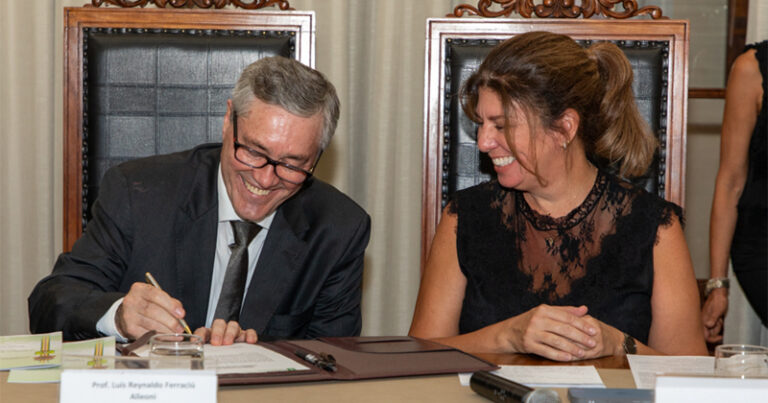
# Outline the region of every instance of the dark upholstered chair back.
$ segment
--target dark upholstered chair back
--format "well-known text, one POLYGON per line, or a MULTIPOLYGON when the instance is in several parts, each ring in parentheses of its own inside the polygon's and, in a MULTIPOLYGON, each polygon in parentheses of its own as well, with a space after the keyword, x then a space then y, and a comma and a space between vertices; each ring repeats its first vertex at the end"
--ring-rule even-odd
POLYGON ((684 185, 685 115, 686 96, 687 22, 664 20, 601 21, 581 20, 479 20, 435 19, 428 22, 426 105, 425 109, 422 266, 425 262, 430 244, 442 209, 453 192, 490 179, 494 172, 489 158, 478 151, 476 143, 476 125, 464 115, 457 95, 462 84, 478 67, 494 46, 518 33, 540 30, 568 34, 585 47, 595 41, 611 41, 621 48, 632 64, 635 77, 633 88, 640 111, 659 140, 660 147, 653 163, 646 174, 634 182, 648 190, 679 204, 683 204, 684 185))
POLYGON ((90 207, 97 196, 100 181, 107 169, 121 162, 136 158, 184 150, 206 142, 220 142, 222 123, 231 89, 243 68, 260 58, 277 55, 295 58, 310 66, 314 65, 314 16, 313 12, 132 9, 69 8, 64 12, 67 32, 65 55, 66 72, 65 93, 65 220, 64 249, 68 250, 81 233, 90 217, 90 207))
MULTIPOLYGON (((446 44, 446 70, 445 74, 446 98, 449 108, 445 113, 444 124, 449 130, 443 135, 448 153, 444 163, 443 177, 447 186, 441 196, 441 203, 444 207, 449 195, 456 191, 491 179, 495 175, 489 156, 479 152, 476 143, 477 125, 469 119, 462 111, 458 94, 461 86, 473 71, 477 69, 491 49, 503 41, 498 39, 486 40, 471 39, 453 40, 446 44)), ((668 41, 625 41, 613 41, 621 48, 632 63, 635 76, 633 87, 640 112, 656 134, 663 140, 667 133, 666 120, 660 119, 663 112, 661 105, 666 108, 665 100, 668 82, 667 77, 664 73, 667 61, 664 56, 669 50, 668 41)), ((635 179, 636 184, 643 186, 649 191, 664 196, 664 160, 656 159, 645 176, 635 179)), ((584 46, 589 46, 593 41, 587 40, 578 42, 584 46)), ((659 152, 663 156, 666 146, 662 141, 659 152)))

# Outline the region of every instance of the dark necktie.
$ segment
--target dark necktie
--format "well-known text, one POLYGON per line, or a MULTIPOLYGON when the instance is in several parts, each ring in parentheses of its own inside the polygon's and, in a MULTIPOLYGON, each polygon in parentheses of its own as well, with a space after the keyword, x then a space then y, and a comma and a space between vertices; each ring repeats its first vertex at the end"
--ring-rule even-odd
POLYGON ((247 279, 248 265, 248 245, 262 228, 258 225, 253 223, 241 221, 231 221, 235 240, 234 244, 230 245, 231 255, 226 270, 225 276, 214 317, 214 319, 223 319, 227 321, 238 321, 247 279))

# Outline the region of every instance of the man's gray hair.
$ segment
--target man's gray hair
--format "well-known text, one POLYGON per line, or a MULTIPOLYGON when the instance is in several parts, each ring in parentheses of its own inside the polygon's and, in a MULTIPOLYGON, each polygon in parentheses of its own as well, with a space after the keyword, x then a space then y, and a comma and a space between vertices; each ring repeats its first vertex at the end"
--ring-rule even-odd
POLYGON ((302 64, 296 60, 278 56, 261 59, 247 66, 241 74, 232 92, 232 101, 234 109, 238 116, 247 116, 254 97, 268 104, 279 106, 292 114, 303 117, 310 117, 321 111, 323 115, 323 129, 320 141, 320 149, 324 150, 328 145, 335 130, 339 116, 340 103, 333 85, 319 72, 302 64))

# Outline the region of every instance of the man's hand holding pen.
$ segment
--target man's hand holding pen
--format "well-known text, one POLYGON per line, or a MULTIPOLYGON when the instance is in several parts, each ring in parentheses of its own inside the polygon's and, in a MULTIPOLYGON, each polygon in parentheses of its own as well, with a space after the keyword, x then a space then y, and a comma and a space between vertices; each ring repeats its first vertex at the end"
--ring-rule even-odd
MULTIPOLYGON (((121 335, 133 340, 151 330, 161 333, 177 333, 190 332, 189 328, 184 320, 185 312, 181 302, 164 291, 150 273, 146 273, 146 279, 149 284, 141 283, 134 283, 116 312, 115 320, 117 328, 121 335)), ((254 329, 243 330, 237 321, 226 322, 220 319, 215 319, 210 329, 203 327, 196 329, 194 333, 213 345, 227 345, 237 342, 256 343, 258 337, 254 329)))
POLYGON ((118 331, 124 336, 132 340, 136 339, 148 331, 154 330, 160 333, 184 333, 184 328, 179 320, 184 318, 185 311, 180 301, 172 297, 160 289, 149 284, 136 282, 132 285, 129 291, 124 297, 123 301, 117 310, 115 320, 118 331))

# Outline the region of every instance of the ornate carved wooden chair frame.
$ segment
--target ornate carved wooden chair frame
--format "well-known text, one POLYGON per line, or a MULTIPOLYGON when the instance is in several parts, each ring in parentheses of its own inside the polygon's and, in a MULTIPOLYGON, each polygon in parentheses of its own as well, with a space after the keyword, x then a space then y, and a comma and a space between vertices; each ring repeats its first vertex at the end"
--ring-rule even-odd
POLYGON ((64 121, 63 138, 64 158, 63 162, 64 172, 63 190, 64 196, 63 226, 64 230, 63 247, 66 252, 80 236, 87 222, 89 165, 88 156, 88 99, 87 39, 90 34, 116 31, 122 33, 164 32, 181 33, 189 36, 224 35, 257 37, 261 35, 288 35, 292 37, 292 52, 298 60, 312 67, 315 63, 315 12, 287 11, 203 10, 190 8, 194 6, 220 8, 229 3, 245 8, 259 8, 276 3, 281 9, 288 8, 285 1, 257 0, 250 3, 236 0, 168 0, 138 1, 106 0, 109 4, 125 7, 134 7, 154 3, 159 7, 172 6, 186 9, 144 8, 98 8, 105 0, 94 0, 93 5, 98 7, 66 8, 64 14, 64 121))
MULTIPOLYGON (((425 96, 423 151, 422 245, 421 267, 425 265, 429 250, 441 213, 449 195, 449 159, 451 155, 449 136, 449 122, 451 94, 447 93, 450 66, 446 60, 447 49, 452 41, 499 41, 528 31, 543 30, 566 34, 578 40, 661 41, 668 43, 668 58, 666 66, 667 91, 660 101, 664 107, 661 117, 666 127, 658 134, 661 141, 658 162, 663 173, 657 180, 657 189, 661 196, 680 205, 684 205, 687 95, 687 70, 689 29, 687 21, 663 19, 651 20, 595 20, 558 18, 544 19, 478 19, 440 18, 428 20, 426 29, 425 96)), ((505 7, 502 11, 488 12, 491 0, 480 0, 478 8, 466 5, 457 7, 454 17, 466 12, 488 16, 507 15, 513 11, 529 17, 532 13, 550 15, 567 11, 573 16, 601 13, 606 14, 606 4, 617 2, 613 0, 595 0, 582 2, 591 4, 592 8, 562 7, 563 0, 555 1, 553 7, 533 6, 533 1, 496 1, 505 7)), ((661 10, 651 7, 639 9, 635 8, 626 13, 612 12, 622 18, 643 13, 661 18, 661 10)))

